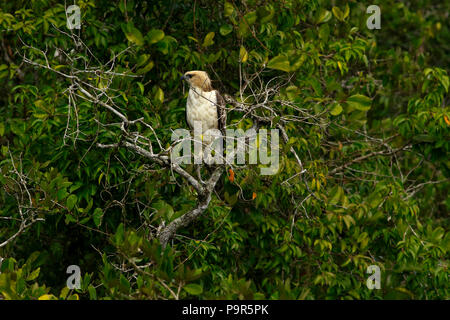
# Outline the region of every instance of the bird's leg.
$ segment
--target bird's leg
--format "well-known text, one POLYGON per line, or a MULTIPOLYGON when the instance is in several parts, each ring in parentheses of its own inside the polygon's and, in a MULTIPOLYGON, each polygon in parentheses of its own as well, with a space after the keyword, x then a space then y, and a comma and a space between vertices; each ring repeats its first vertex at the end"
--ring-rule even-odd
POLYGON ((202 178, 201 173, 201 169, 202 163, 195 162, 196 157, 200 157, 201 160, 202 158, 203 148, 202 146, 201 150, 196 150, 194 146, 194 154, 195 152, 194 159, 194 167, 195 165, 198 180, 203 186, 205 183, 202 178))
POLYGON ((196 165, 197 173, 198 180, 199 180, 201 184, 205 184, 206 183, 202 180, 201 171, 201 165, 196 165))

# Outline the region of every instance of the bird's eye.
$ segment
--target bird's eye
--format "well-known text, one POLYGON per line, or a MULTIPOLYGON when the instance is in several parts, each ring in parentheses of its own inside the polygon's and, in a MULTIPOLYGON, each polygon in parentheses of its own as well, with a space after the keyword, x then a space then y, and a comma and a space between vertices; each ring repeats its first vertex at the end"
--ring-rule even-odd
POLYGON ((189 74, 188 73, 187 78, 191 79, 189 78, 192 78, 193 75, 189 74))

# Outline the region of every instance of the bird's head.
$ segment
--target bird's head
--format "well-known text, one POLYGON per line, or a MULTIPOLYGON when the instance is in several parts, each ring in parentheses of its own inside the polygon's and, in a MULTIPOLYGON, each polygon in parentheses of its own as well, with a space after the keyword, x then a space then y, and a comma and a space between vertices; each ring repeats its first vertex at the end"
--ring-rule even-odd
POLYGON ((184 74, 181 78, 181 80, 183 80, 187 81, 190 86, 196 88, 194 89, 199 89, 206 92, 212 91, 211 81, 207 73, 203 71, 199 71, 195 70, 196 71, 189 71, 184 74))

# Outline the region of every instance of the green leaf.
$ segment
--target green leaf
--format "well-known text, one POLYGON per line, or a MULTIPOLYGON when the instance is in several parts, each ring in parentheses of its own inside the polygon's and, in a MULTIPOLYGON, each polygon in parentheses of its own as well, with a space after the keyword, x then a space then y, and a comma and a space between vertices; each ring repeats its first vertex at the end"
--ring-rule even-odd
POLYGON ((97 300, 97 296, 95 286, 94 288, 91 284, 88 288, 89 296, 91 300, 97 300))
POLYGON ((183 288, 185 291, 192 295, 200 295, 203 291, 203 287, 201 285, 197 284, 187 284, 189 285, 185 285, 183 288))
POLYGON ((41 296, 37 299, 40 300, 57 300, 57 298, 53 295, 45 294, 41 296))
POLYGON ((339 186, 335 186, 330 192, 330 197, 328 203, 334 205, 340 202, 341 198, 344 196, 344 192, 342 188, 339 186))
POLYGON ((420 134, 413 136, 413 139, 417 141, 424 142, 434 142, 435 140, 436 139, 432 136, 427 134, 420 134))
POLYGON ((344 14, 341 10, 341 9, 337 7, 334 7, 333 6, 332 11, 334 15, 339 21, 343 21, 345 19, 344 14))
POLYGON ((141 82, 137 82, 137 84, 141 92, 141 94, 144 94, 144 86, 141 82))
POLYGON ((93 216, 93 220, 96 226, 98 227, 100 226, 102 222, 103 212, 101 208, 96 208, 94 211, 93 216))
POLYGON ((246 62, 248 58, 248 53, 246 49, 244 49, 246 48, 242 46, 240 47, 239 60, 242 62, 246 62))
POLYGON ((248 25, 249 26, 253 25, 256 21, 257 17, 256 11, 252 11, 252 12, 247 13, 244 17, 245 20, 248 25))
POLYGON ((350 9, 348 4, 347 2, 343 16, 343 19, 347 18, 350 12, 350 9))
POLYGON ((326 42, 328 40, 330 33, 330 29, 328 24, 323 24, 319 29, 319 35, 320 39, 321 39, 326 42))
POLYGON ((214 44, 213 37, 214 39, 215 33, 216 32, 209 32, 206 36, 203 42, 203 47, 207 47, 213 44, 214 44))
POLYGON ((268 62, 267 67, 271 69, 281 70, 282 71, 289 72, 290 70, 290 66, 289 61, 287 57, 283 55, 279 55, 275 57, 268 62))
POLYGON ((73 194, 71 195, 67 198, 66 205, 69 210, 72 210, 77 202, 77 200, 78 200, 76 195, 73 194))
POLYGON ((146 66, 136 71, 137 74, 142 74, 146 73, 151 70, 154 66, 154 62, 152 61, 150 61, 146 66))
POLYGON ((144 43, 144 39, 140 31, 134 27, 129 27, 129 31, 125 33, 126 36, 129 41, 134 43, 139 46, 142 46, 144 43))
POLYGON ((38 277, 40 272, 40 268, 35 269, 31 274, 30 273, 26 279, 26 281, 30 281, 34 280, 38 277))
POLYGON ((224 16, 227 17, 231 16, 233 14, 234 10, 234 8, 232 4, 228 2, 225 2, 224 7, 224 16))
POLYGON ((63 289, 62 288, 59 296, 60 299, 66 299, 67 296, 70 290, 66 285, 63 289))
POLYGON ((221 26, 219 31, 222 36, 225 36, 232 32, 233 28, 230 24, 226 24, 221 26))
POLYGON ((165 219, 170 220, 172 217, 174 213, 173 207, 169 204, 163 200, 159 200, 153 204, 151 206, 157 210, 159 215, 163 217, 165 219))
POLYGON ((333 107, 331 108, 330 113, 331 115, 336 116, 340 114, 343 110, 342 106, 340 104, 336 103, 335 103, 333 107))
POLYGON ((146 39, 149 44, 153 44, 158 42, 162 40, 165 36, 165 35, 164 31, 157 29, 153 29, 149 31, 146 36, 146 39))
POLYGON ((158 88, 155 94, 155 100, 157 100, 162 103, 164 100, 164 93, 162 89, 160 88, 158 88))
MULTIPOLYGON (((128 102, 128 99, 125 93, 126 92, 120 91, 119 92, 125 101, 128 102)), ((99 177, 99 182, 98 182, 100 185, 100 180, 101 180, 99 177)))
POLYGON ((439 80, 444 87, 446 93, 447 92, 448 92, 450 81, 448 76, 443 75, 443 76, 439 78, 439 80))
POLYGON ((356 94, 349 97, 346 102, 350 106, 355 109, 362 111, 367 111, 370 109, 371 105, 371 99, 365 96, 360 94, 356 94))
POLYGON ((342 218, 348 230, 350 228, 352 224, 355 224, 355 220, 349 215, 344 215, 342 218))
POLYGON ((123 274, 121 274, 120 277, 120 286, 121 290, 127 293, 130 292, 131 288, 131 286, 129 282, 123 274))
POLYGON ((136 66, 138 67, 142 67, 150 58, 150 54, 144 54, 140 55, 137 61, 136 66))
POLYGON ((122 244, 124 240, 124 226, 122 222, 118 227, 115 234, 114 239, 115 237, 115 243, 118 245, 122 244))
POLYGON ((238 193, 234 194, 233 194, 230 196, 228 192, 225 192, 224 197, 227 203, 231 206, 232 206, 237 202, 238 198, 238 193))
POLYGON ((265 6, 261 15, 261 19, 260 22, 261 24, 265 24, 272 20, 275 14, 275 8, 272 6, 265 6))
POLYGON ((59 201, 62 200, 67 197, 68 194, 65 188, 60 188, 62 189, 59 189, 57 193, 57 197, 59 201))
POLYGON ((325 23, 330 20, 332 16, 330 11, 326 10, 324 10, 320 15, 317 21, 317 24, 324 23, 325 23))

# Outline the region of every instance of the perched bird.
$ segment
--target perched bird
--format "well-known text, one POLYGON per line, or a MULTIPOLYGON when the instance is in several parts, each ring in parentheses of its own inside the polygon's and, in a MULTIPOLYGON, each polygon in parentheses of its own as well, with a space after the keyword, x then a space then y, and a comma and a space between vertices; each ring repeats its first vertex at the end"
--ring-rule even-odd
POLYGON ((188 71, 180 78, 186 81, 190 86, 186 107, 186 121, 192 130, 194 127, 194 122, 197 121, 202 124, 203 143, 208 144, 212 142, 214 138, 209 135, 205 135, 205 132, 211 129, 219 129, 223 134, 226 124, 226 118, 225 101, 218 91, 212 88, 211 81, 207 73, 203 71, 188 71))
MULTIPOLYGON (((190 128, 194 131, 194 122, 201 123, 201 139, 204 146, 209 147, 212 145, 216 137, 215 134, 207 131, 213 129, 220 130, 223 136, 225 135, 226 118, 225 101, 218 91, 212 88, 211 81, 207 73, 203 71, 188 71, 180 78, 187 82, 190 86, 186 107, 186 121, 190 128)), ((197 173, 199 181, 204 184, 201 174, 201 166, 197 164, 197 173)), ((210 163, 211 158, 211 154, 206 148, 207 154, 205 159, 206 163, 210 163)))

